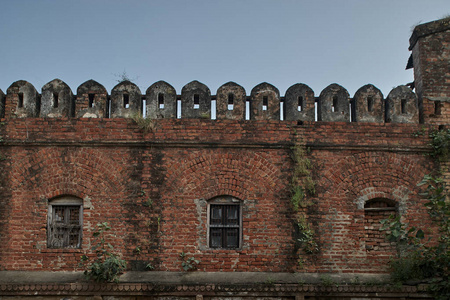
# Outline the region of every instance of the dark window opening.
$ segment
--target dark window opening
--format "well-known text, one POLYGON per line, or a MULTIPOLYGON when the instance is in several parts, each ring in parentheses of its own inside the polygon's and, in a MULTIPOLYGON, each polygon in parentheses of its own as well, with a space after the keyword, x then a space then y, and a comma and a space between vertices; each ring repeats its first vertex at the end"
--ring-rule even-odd
POLYGON ((199 107, 200 99, 199 94, 194 94, 194 109, 199 109, 199 107))
POLYGON ((90 108, 94 107, 94 102, 95 94, 88 94, 88 101, 89 99, 88 107, 90 108))
POLYGON ((53 93, 53 106, 54 108, 58 108, 59 102, 59 97, 58 93, 53 93))
POLYGON ((407 100, 405 99, 401 99, 401 114, 406 114, 406 106, 407 100))
POLYGON ((159 109, 164 109, 164 94, 160 93, 158 95, 158 105, 159 109))
POLYGON ((332 103, 331 111, 334 112, 338 111, 337 110, 338 102, 338 98, 337 96, 333 96, 332 103))
POLYGON ((372 112, 373 110, 373 97, 371 96, 370 95, 367 99, 367 106, 368 112, 372 112))
POLYGON ((123 107, 125 108, 129 108, 129 95, 127 94, 123 94, 123 107))
POLYGON ((82 200, 70 198, 71 199, 62 198, 51 202, 49 206, 48 223, 48 248, 81 248, 82 222, 82 200))
POLYGON ((234 103, 234 95, 230 93, 229 95, 228 93, 228 104, 229 104, 233 105, 234 103))
POLYGON ((297 109, 300 113, 303 109, 303 98, 302 96, 298 96, 298 105, 297 109))
POLYGON ((230 93, 229 95, 228 93, 228 110, 233 110, 234 106, 234 94, 230 93))
POLYGON ((262 109, 264 110, 267 110, 268 108, 268 96, 263 96, 263 105, 262 109))
POLYGON ((18 108, 22 108, 24 103, 24 97, 23 93, 19 93, 18 96, 18 108))
POLYGON ((436 101, 434 104, 434 114, 437 115, 441 115, 442 111, 442 109, 443 103, 436 101))
POLYGON ((240 244, 240 206, 233 204, 229 205, 215 204, 210 204, 210 235, 209 240, 211 248, 239 248, 240 244))

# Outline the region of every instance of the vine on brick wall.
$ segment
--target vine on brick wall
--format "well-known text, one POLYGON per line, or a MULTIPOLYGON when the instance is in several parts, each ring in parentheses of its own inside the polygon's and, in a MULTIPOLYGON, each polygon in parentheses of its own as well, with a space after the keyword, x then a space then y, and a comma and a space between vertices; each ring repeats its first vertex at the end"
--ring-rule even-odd
POLYGON ((312 172, 312 163, 309 158, 306 157, 307 153, 307 150, 305 146, 298 144, 292 148, 292 158, 294 162, 294 168, 293 175, 291 181, 291 203, 295 212, 297 212, 300 208, 305 208, 312 205, 312 201, 306 196, 312 196, 315 192, 315 183, 312 177, 311 170, 312 172))
MULTIPOLYGON (((298 235, 296 242, 300 244, 300 249, 307 254, 312 254, 319 251, 318 245, 315 239, 315 233, 310 222, 307 220, 306 209, 311 206, 313 202, 310 197, 314 195, 315 191, 315 183, 312 177, 312 170, 313 166, 311 161, 307 156, 308 151, 305 145, 297 144, 292 149, 292 158, 294 162, 294 169, 290 184, 291 192, 291 204, 294 211, 296 220, 295 224, 298 235)), ((298 259, 299 267, 303 266, 304 261, 303 257, 299 255, 298 259)))

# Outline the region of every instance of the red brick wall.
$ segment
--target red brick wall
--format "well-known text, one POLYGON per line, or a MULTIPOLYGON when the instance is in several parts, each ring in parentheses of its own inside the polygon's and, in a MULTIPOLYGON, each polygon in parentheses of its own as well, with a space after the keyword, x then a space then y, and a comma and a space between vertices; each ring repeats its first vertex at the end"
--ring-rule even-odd
POLYGON ((413 39, 414 43, 412 50, 414 65, 414 74, 417 94, 419 98, 423 103, 423 121, 428 124, 437 124, 448 125, 450 116, 450 82, 449 78, 450 60, 450 35, 449 18, 442 20, 417 26, 415 30, 421 36, 417 39, 413 39), (436 110, 435 106, 437 101, 440 108, 436 110), (431 29, 439 24, 438 29, 431 29))
POLYGON ((430 222, 417 183, 435 167, 430 157, 422 155, 428 150, 428 136, 413 137, 412 133, 424 127, 416 124, 387 124, 306 122, 302 125, 289 121, 175 120, 157 120, 153 131, 144 135, 133 121, 125 119, 8 119, 0 131, 5 140, 0 150, 6 159, 1 161, 0 218, 0 266, 2 270, 78 270, 79 255, 89 251, 94 227, 97 222, 106 221, 113 227, 111 242, 129 263, 129 269, 139 269, 151 262, 158 270, 182 271, 179 253, 183 252, 200 260, 199 271, 255 271, 386 272, 386 262, 393 251, 366 251, 367 238, 364 202, 374 198, 386 198, 397 202, 406 222, 424 228, 430 228, 430 222), (321 251, 313 255, 301 254, 305 263, 299 268, 294 235, 294 215, 290 202, 289 184, 293 169, 290 149, 296 143, 305 143, 311 150, 309 156, 313 163, 313 174, 317 191, 312 199, 314 203, 307 211, 321 251), (84 200, 84 212, 82 249, 47 249, 47 200, 60 195, 74 195, 84 200), (239 250, 208 249, 206 241, 207 200, 220 195, 230 195, 242 201, 243 245, 239 250))

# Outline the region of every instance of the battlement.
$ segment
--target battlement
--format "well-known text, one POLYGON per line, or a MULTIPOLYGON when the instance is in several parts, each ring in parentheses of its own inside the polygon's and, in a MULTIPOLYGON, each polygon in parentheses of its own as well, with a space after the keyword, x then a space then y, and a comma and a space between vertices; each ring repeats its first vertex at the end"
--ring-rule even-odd
POLYGON ((129 118, 141 114, 152 119, 174 118, 201 119, 262 120, 315 121, 344 122, 400 123, 419 123, 419 111, 418 98, 412 90, 405 86, 397 86, 385 98, 379 89, 370 84, 360 87, 352 99, 344 87, 334 83, 326 87, 317 98, 313 90, 305 84, 297 83, 288 88, 284 96, 280 96, 279 89, 268 83, 261 83, 253 88, 249 97, 243 87, 233 82, 229 82, 221 86, 213 96, 207 86, 196 80, 186 84, 178 95, 173 87, 166 82, 160 81, 152 84, 143 95, 138 86, 130 81, 123 81, 116 85, 109 95, 103 85, 93 80, 87 81, 79 86, 75 96, 67 84, 57 78, 43 86, 40 95, 31 83, 22 80, 14 82, 7 90, 6 96, 0 89, 0 98, 2 102, 0 109, 0 117, 9 118, 129 118))

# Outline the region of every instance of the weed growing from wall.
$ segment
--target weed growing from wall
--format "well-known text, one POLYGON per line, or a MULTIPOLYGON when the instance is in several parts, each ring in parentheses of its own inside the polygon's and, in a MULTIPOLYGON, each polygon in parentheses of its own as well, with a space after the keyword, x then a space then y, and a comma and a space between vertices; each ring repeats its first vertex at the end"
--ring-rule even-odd
POLYGON ((85 267, 84 275, 85 275, 87 279, 93 280, 97 282, 118 282, 119 275, 123 273, 127 265, 126 261, 121 259, 118 255, 114 253, 114 247, 106 241, 106 235, 105 233, 111 229, 107 222, 105 222, 96 224, 96 231, 93 233, 96 243, 92 248, 96 256, 92 263, 87 255, 82 255, 80 264, 85 267))
POLYGON ((150 118, 148 117, 144 118, 142 115, 142 114, 139 113, 132 116, 132 120, 136 123, 140 130, 142 130, 144 134, 146 134, 154 129, 155 125, 154 121, 150 118))
POLYGON ((181 265, 183 270, 186 271, 193 271, 197 269, 197 265, 201 262, 200 261, 196 259, 192 256, 193 257, 187 257, 187 255, 185 252, 181 252, 180 255, 181 265))
POLYGON ((310 254, 316 253, 319 250, 318 245, 314 239, 314 235, 315 235, 314 231, 303 215, 300 215, 297 220, 297 224, 300 235, 298 239, 302 246, 302 249, 305 253, 310 254))

